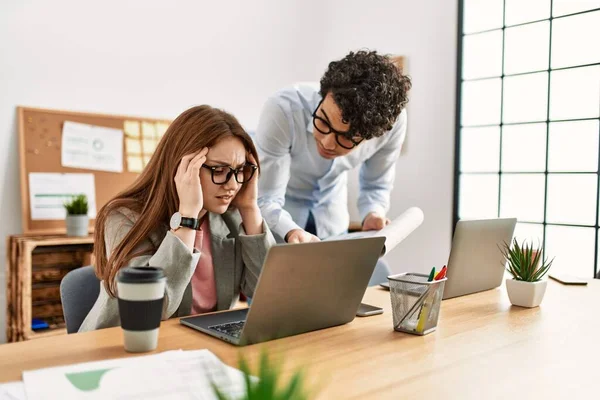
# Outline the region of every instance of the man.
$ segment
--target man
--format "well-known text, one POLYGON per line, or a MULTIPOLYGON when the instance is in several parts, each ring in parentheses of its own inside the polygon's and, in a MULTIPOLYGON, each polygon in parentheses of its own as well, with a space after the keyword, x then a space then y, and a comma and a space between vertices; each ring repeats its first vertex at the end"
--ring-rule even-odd
POLYGON ((349 224, 347 201, 347 171, 360 165, 360 179, 358 204, 363 230, 381 229, 390 221, 386 217, 395 175, 395 167, 406 133, 406 114, 403 110, 408 100, 407 93, 411 86, 410 79, 402 74, 389 58, 374 51, 351 52, 343 59, 330 63, 320 82, 320 89, 307 85, 297 85, 281 90, 268 99, 262 111, 255 139, 261 163, 258 204, 267 223, 279 241, 294 243, 314 241, 347 232, 349 224))

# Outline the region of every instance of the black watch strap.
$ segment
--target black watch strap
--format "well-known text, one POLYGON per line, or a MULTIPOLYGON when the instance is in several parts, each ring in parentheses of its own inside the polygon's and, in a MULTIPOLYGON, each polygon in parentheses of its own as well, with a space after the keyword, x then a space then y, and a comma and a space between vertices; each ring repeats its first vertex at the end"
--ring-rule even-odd
POLYGON ((199 219, 186 217, 181 217, 181 219, 180 226, 189 228, 195 230, 199 230, 201 224, 199 219))

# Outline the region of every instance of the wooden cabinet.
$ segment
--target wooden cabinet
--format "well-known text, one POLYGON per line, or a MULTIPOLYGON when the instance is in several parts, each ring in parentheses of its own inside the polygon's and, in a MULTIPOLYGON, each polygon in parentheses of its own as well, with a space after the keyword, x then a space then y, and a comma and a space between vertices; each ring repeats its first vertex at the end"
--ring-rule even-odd
POLYGON ((9 236, 7 240, 6 288, 7 298, 7 320, 6 333, 8 342, 13 342, 66 333, 60 297, 60 282, 65 275, 73 269, 92 264, 93 237, 67 237, 63 235, 37 235, 26 234, 9 236), (32 318, 41 319, 48 324, 48 328, 37 330, 32 329, 32 318))

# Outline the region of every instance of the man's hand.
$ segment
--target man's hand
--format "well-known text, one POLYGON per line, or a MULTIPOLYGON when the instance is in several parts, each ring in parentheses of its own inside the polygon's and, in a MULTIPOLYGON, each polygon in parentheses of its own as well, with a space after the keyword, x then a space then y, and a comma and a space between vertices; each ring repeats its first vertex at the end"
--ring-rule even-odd
POLYGON ((285 238, 287 243, 300 243, 315 242, 319 242, 320 240, 319 238, 307 232, 302 229, 295 229, 290 231, 289 231, 285 238))
POLYGON ((368 214, 365 218, 363 222, 362 229, 363 231, 376 230, 380 230, 390 223, 390 219, 387 218, 376 213, 373 212, 368 214))

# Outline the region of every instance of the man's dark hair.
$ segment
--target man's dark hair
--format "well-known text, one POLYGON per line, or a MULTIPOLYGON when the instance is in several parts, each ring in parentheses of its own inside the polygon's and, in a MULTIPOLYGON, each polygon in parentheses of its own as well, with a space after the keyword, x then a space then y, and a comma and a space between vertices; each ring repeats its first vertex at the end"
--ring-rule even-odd
POLYGON ((408 101, 407 95, 411 85, 410 78, 402 74, 401 70, 393 64, 390 58, 379 54, 375 51, 358 51, 351 52, 341 60, 330 63, 320 82, 320 93, 323 98, 330 92, 341 110, 343 121, 350 124, 349 138, 357 135, 367 139, 381 136, 391 128, 408 101))

